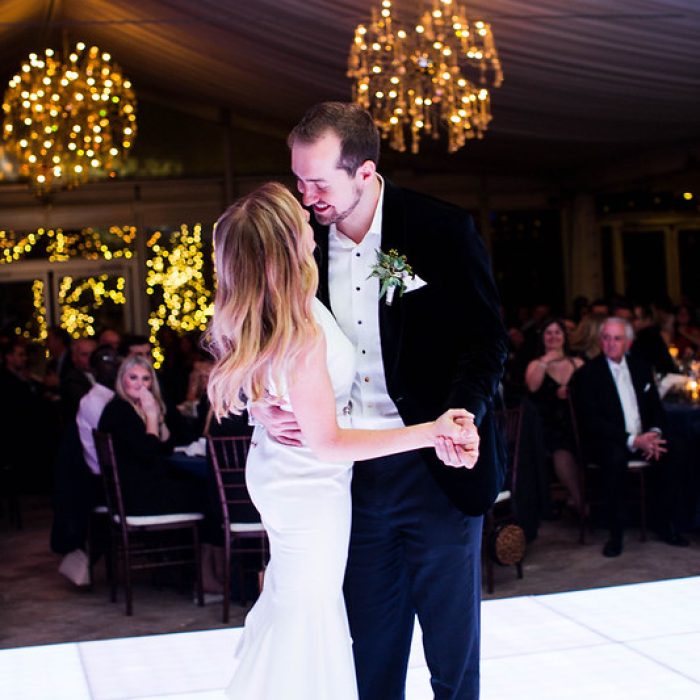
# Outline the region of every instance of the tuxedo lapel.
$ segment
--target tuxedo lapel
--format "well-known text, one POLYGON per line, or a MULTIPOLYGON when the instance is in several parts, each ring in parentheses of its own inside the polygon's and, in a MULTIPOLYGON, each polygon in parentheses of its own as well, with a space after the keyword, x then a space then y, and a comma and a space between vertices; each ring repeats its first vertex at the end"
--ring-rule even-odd
POLYGON ((624 428, 625 424, 625 418, 622 404, 612 372, 604 355, 601 353, 599 362, 600 372, 600 389, 607 397, 606 404, 609 405, 615 414, 615 418, 618 424, 624 428))
POLYGON ((312 223, 315 239, 317 246, 314 252, 314 257, 318 266, 319 281, 317 293, 319 300, 331 311, 329 288, 328 271, 328 251, 329 247, 328 238, 328 227, 317 224, 312 218, 312 223))
MULTIPOLYGON (((402 346, 402 336, 405 317, 405 305, 401 303, 401 298, 397 292, 394 297, 392 305, 387 305, 385 296, 378 300, 380 335, 385 376, 390 384, 398 364, 399 353, 402 346)), ((386 253, 393 248, 401 254, 405 254, 407 233, 406 226, 406 212, 401 191, 385 179, 382 217, 381 250, 386 253)))
POLYGON ((627 354, 626 358, 629 371, 641 416, 642 407, 644 400, 644 376, 638 371, 637 366, 631 356, 627 354))

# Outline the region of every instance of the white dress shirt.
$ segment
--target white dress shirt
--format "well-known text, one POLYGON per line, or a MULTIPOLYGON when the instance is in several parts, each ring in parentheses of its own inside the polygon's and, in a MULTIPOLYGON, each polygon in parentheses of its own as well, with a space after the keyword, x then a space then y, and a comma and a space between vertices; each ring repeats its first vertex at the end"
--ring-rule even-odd
POLYGON ((97 458, 93 435, 93 430, 97 429, 104 408, 114 395, 114 391, 96 382, 91 389, 81 399, 76 417, 79 434, 85 460, 91 471, 95 474, 101 474, 97 458))
POLYGON ((359 244, 340 233, 333 223, 329 228, 329 292, 331 308, 340 327, 354 346, 356 355, 356 373, 351 393, 352 409, 352 424, 354 428, 379 429, 405 426, 396 407, 388 394, 382 356, 379 323, 379 302, 380 283, 378 279, 369 275, 377 261, 376 251, 381 248, 381 236, 384 181, 378 176, 381 183, 380 197, 370 228, 359 244))
POLYGON ((642 431, 642 427, 640 414, 632 380, 625 357, 623 356, 621 362, 617 363, 606 358, 612 374, 622 406, 625 420, 625 429, 628 434, 627 447, 634 452, 633 441, 642 431))

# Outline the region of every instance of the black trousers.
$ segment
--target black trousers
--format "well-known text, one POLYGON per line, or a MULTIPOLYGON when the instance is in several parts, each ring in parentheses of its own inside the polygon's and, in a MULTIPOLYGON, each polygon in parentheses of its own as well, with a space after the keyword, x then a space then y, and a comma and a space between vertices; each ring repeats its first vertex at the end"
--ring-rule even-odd
POLYGON ((353 509, 350 549, 344 589, 353 643, 360 700, 400 700, 404 697, 407 667, 415 616, 419 619, 434 694, 437 700, 477 700, 479 693, 480 605, 481 595, 480 553, 482 518, 467 516, 457 509, 437 485, 419 452, 355 463, 352 487, 353 509))

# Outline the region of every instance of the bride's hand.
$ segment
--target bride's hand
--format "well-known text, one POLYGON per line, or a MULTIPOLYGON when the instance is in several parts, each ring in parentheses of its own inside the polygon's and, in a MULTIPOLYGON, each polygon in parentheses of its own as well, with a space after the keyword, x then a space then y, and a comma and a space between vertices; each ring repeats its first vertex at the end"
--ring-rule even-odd
POLYGON ((474 467, 479 455, 479 434, 473 421, 474 415, 462 409, 451 409, 446 412, 435 421, 435 447, 437 456, 445 465, 455 467, 462 467, 470 469, 474 467))

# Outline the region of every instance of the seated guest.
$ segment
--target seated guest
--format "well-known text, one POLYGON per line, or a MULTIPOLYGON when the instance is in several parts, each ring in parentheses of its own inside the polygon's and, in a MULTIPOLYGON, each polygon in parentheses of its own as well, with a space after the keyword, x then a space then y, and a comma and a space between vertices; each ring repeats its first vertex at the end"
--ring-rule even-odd
POLYGON ((525 375, 525 382, 540 416, 546 450, 551 456, 556 476, 568 493, 569 504, 582 513, 584 506, 581 493, 578 466, 575 458, 576 444, 569 400, 568 384, 573 374, 583 363, 582 359, 572 357, 569 353, 565 324, 557 318, 543 322, 540 344, 540 355, 528 364, 525 375))
POLYGON ((0 376, 5 387, 16 390, 17 395, 28 393, 33 396, 41 394, 41 388, 31 375, 28 365, 28 351, 26 341, 20 337, 15 337, 8 340, 3 349, 3 365, 0 369, 0 376))
POLYGON ((121 343, 121 336, 119 332, 112 328, 103 328, 96 339, 99 346, 108 345, 113 349, 115 353, 118 353, 121 343))
POLYGON ((60 379, 71 365, 70 352, 71 338, 67 331, 59 326, 52 326, 48 328, 45 343, 49 358, 46 371, 45 383, 49 386, 58 387, 60 379))
POLYGON ((674 321, 673 314, 659 307, 655 311, 642 307, 642 318, 637 321, 638 325, 635 339, 631 348, 631 354, 637 357, 652 368, 655 373, 663 375, 670 373, 677 373, 679 369, 669 350, 669 343, 674 321))
POLYGON ((631 324, 623 319, 612 317, 603 322, 600 335, 602 354, 589 362, 574 374, 572 389, 581 432, 581 441, 587 457, 601 468, 610 537, 603 550, 604 556, 613 557, 620 555, 623 548, 623 490, 628 460, 641 458, 661 464, 659 499, 658 504, 663 538, 668 544, 684 546, 689 543, 678 534, 675 521, 678 484, 671 463, 663 458, 667 451, 666 440, 662 437, 665 417, 651 369, 640 360, 627 354, 634 336, 631 324))
MULTIPOLYGON (((115 384, 116 395, 105 407, 99 422, 99 430, 111 434, 118 466, 125 509, 131 515, 201 512, 205 515, 202 536, 211 543, 208 533, 220 529, 213 520, 205 480, 198 478, 183 470, 168 469, 164 459, 172 450, 169 431, 165 423, 165 409, 153 367, 148 360, 139 355, 133 355, 122 360, 115 384)), ((203 546, 203 580, 205 593, 221 593, 221 582, 215 578, 213 546, 203 546)))
MULTIPOLYGON (((180 414, 176 409, 177 401, 174 400, 171 382, 168 376, 170 372, 170 358, 166 346, 161 343, 161 349, 165 354, 160 370, 156 376, 159 391, 165 410, 167 425, 174 443, 178 445, 191 442, 197 438, 188 429, 180 414)), ((121 343, 119 352, 122 357, 127 358, 135 356, 139 356, 153 363, 153 357, 152 352, 153 346, 147 336, 130 334, 124 337, 121 343)), ((178 335, 169 327, 163 327, 158 334, 161 339, 172 337, 177 343, 178 335)), ((187 379, 187 372, 183 376, 183 387, 182 394, 184 400, 187 379)))
POLYGON ((120 349, 120 354, 124 357, 141 356, 151 361, 152 346, 148 338, 142 335, 130 335, 125 337, 122 341, 120 349))
POLYGON ((607 301, 599 298, 591 302, 590 309, 590 313, 604 316, 608 316, 609 312, 609 307, 607 301))
POLYGON ((96 342, 89 338, 80 338, 72 343, 71 354, 72 366, 61 376, 60 391, 63 412, 65 420, 73 420, 77 412, 80 400, 91 388, 95 382, 90 366, 90 357, 97 347, 96 342))
POLYGON ((120 359, 113 347, 109 345, 102 345, 95 350, 90 359, 90 364, 96 382, 87 394, 81 398, 76 419, 85 462, 93 474, 100 473, 93 436, 93 431, 98 428, 99 422, 104 408, 114 396, 114 387, 119 366, 120 359))
POLYGON ((209 354, 200 349, 195 349, 192 358, 192 363, 188 378, 187 392, 185 401, 189 404, 196 405, 206 393, 209 377, 214 364, 213 360, 209 354))
POLYGON ((633 306, 628 302, 622 298, 617 298, 611 302, 610 307, 609 316, 618 318, 622 318, 628 321, 632 322, 635 316, 633 306))
POLYGON ((103 490, 92 431, 97 428, 104 407, 114 396, 113 388, 119 364, 119 357, 110 345, 104 345, 97 348, 90 358, 90 365, 97 383, 81 399, 74 426, 68 426, 56 463, 54 486, 54 516, 51 535, 51 546, 53 551, 64 555, 58 571, 77 585, 86 585, 90 583, 88 557, 86 553, 87 530, 91 511, 98 504, 104 502, 103 490), (76 453, 79 449, 82 453, 82 460, 76 453))
POLYGON ((586 362, 600 354, 599 332, 601 324, 605 320, 605 316, 598 314, 586 314, 580 321, 576 328, 571 334, 569 340, 572 354, 586 362))

